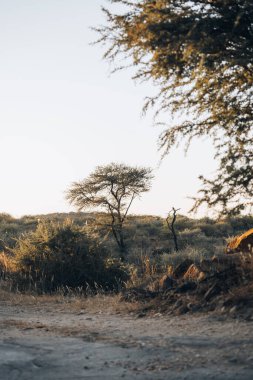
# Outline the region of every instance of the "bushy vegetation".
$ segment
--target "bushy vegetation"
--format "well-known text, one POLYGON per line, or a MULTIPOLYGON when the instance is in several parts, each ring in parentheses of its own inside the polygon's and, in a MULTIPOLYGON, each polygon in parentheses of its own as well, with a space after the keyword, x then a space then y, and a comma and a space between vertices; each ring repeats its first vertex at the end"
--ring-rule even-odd
POLYGON ((58 214, 27 216, 17 219, 5 214, 0 215, 0 238, 2 243, 0 260, 0 276, 11 279, 12 288, 21 290, 30 289, 40 292, 53 292, 60 288, 77 289, 91 289, 96 292, 98 288, 106 290, 119 289, 126 284, 140 284, 149 279, 156 278, 167 272, 170 266, 175 266, 186 258, 190 258, 195 262, 199 262, 203 259, 223 254, 227 240, 233 236, 242 233, 253 226, 253 217, 247 216, 216 221, 208 218, 194 219, 178 215, 175 227, 178 236, 179 252, 175 252, 172 235, 167 226, 165 219, 153 216, 129 216, 126 222, 124 237, 127 249, 127 260, 123 265, 119 258, 120 253, 107 223, 107 215, 103 213, 71 213, 69 214, 58 214))
POLYGON ((13 276, 14 284, 21 289, 34 289, 40 292, 53 292, 61 287, 74 288, 90 289, 102 288, 106 290, 116 289, 121 286, 127 280, 128 276, 126 270, 118 260, 109 257, 107 249, 95 239, 91 237, 79 227, 73 224, 69 219, 62 223, 50 221, 42 221, 38 223, 36 230, 19 237, 12 251, 14 256, 12 260, 15 265, 15 272, 13 276))
MULTIPOLYGON (((217 251, 222 250, 228 239, 244 232, 253 227, 253 216, 243 216, 223 219, 218 221, 209 218, 195 219, 189 218, 185 216, 178 215, 175 226, 178 237, 179 249, 184 250, 190 247, 210 252, 213 254, 217 251)), ((0 239, 9 247, 13 248, 20 237, 24 234, 36 230, 38 224, 47 220, 58 223, 63 223, 66 218, 72 220, 75 226, 93 234, 99 241, 103 241, 110 252, 116 252, 117 248, 107 222, 107 215, 103 213, 86 213, 82 212, 76 213, 58 213, 45 215, 25 216, 21 218, 14 218, 7 214, 0 214, 0 239)), ((128 249, 129 256, 140 254, 151 254, 155 249, 160 249, 170 253, 174 252, 174 247, 172 235, 168 229, 164 218, 153 216, 138 216, 130 215, 126 221, 125 234, 126 245, 128 249)))

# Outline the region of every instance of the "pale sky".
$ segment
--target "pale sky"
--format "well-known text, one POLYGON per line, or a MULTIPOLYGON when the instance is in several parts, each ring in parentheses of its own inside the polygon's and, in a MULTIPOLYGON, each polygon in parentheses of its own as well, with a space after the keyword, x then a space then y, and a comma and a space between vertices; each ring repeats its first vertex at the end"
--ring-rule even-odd
POLYGON ((0 212, 5 212, 17 217, 23 215, 75 211, 64 198, 64 192, 72 182, 85 178, 96 166, 116 162, 132 165, 153 167, 155 176, 152 190, 134 203, 130 212, 137 214, 149 214, 165 216, 172 206, 179 208, 181 213, 187 214, 192 204, 188 197, 196 195, 199 186, 198 175, 203 174, 207 176, 215 170, 212 147, 210 141, 195 141, 186 158, 183 149, 174 150, 159 166, 161 154, 157 149, 157 139, 162 129, 152 126, 152 114, 142 117, 141 113, 144 97, 155 92, 152 85, 134 83, 131 78, 131 72, 125 70, 111 76, 109 64, 102 60, 103 48, 99 45, 93 46, 89 45, 98 36, 89 28, 104 22, 100 7, 107 4, 106 0, 0 0, 0 118, 1 144, 0 148, 1 176, 0 212))

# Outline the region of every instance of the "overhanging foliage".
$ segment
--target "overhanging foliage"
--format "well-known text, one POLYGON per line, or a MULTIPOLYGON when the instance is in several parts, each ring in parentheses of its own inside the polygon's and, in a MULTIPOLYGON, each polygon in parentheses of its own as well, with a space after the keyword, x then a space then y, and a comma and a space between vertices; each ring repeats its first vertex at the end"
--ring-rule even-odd
POLYGON ((116 3, 127 7, 118 15, 107 9, 103 9, 107 19, 107 25, 96 29, 100 35, 99 42, 104 43, 107 49, 104 57, 113 62, 121 58, 130 60, 136 69, 135 78, 142 80, 151 80, 160 88, 157 96, 147 99, 144 108, 155 107, 157 115, 164 111, 176 115, 180 113, 186 117, 180 124, 167 126, 160 138, 160 147, 168 154, 171 148, 185 140, 186 144, 190 144, 193 138, 207 136, 212 138, 216 149, 216 158, 221 162, 216 177, 210 180, 201 177, 204 186, 200 191, 200 198, 195 201, 194 210, 204 203, 217 208, 221 214, 236 214, 252 205, 253 185, 252 159, 253 123, 253 6, 252 0, 194 0, 190 1, 174 0, 147 0, 135 1, 111 0, 112 5, 116 3))

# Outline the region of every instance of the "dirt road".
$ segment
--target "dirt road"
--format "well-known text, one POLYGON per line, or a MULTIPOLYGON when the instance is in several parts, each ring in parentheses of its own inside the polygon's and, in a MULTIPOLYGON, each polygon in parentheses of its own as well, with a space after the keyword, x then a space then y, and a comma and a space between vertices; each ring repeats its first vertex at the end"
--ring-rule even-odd
POLYGON ((0 301, 0 380, 25 380, 34 379, 38 380, 113 379, 171 379, 184 379, 249 380, 253 379, 253 323, 209 315, 185 316, 176 317, 156 315, 149 317, 130 315, 113 315, 105 312, 92 314, 82 310, 72 310, 62 305, 42 305, 16 306, 0 301))

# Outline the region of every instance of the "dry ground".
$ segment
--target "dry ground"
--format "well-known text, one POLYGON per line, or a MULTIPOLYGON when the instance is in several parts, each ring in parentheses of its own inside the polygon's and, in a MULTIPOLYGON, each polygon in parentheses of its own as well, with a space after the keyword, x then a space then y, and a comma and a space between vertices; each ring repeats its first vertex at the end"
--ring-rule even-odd
POLYGON ((212 314, 202 314, 175 316, 156 314, 146 316, 136 311, 139 305, 120 303, 117 296, 107 297, 101 296, 86 300, 76 299, 67 301, 60 297, 46 297, 16 296, 11 299, 2 292, 0 304, 0 380, 25 380, 34 379, 38 380, 91 379, 165 379, 226 379, 253 379, 253 321, 245 321, 212 314))

